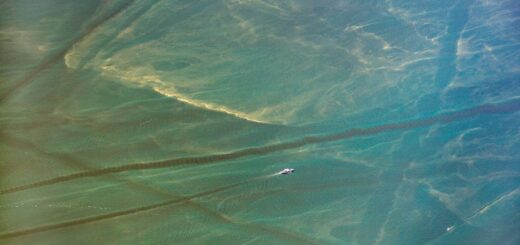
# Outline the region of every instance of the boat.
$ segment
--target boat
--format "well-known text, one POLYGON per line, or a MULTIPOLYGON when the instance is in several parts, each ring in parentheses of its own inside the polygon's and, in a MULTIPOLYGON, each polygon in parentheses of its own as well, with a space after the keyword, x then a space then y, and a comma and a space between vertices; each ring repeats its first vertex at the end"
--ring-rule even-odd
POLYGON ((277 173, 280 174, 284 174, 284 175, 293 173, 295 170, 292 168, 286 168, 277 173))

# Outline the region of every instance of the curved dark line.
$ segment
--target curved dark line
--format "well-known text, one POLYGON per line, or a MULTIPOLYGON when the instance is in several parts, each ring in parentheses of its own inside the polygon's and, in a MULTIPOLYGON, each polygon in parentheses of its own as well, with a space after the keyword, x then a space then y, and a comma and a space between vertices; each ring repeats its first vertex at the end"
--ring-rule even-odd
POLYGON ((74 45, 82 40, 94 31, 100 26, 113 18, 128 8, 135 0, 129 0, 122 4, 114 10, 102 17, 86 28, 84 32, 77 37, 72 40, 67 46, 56 54, 51 57, 37 66, 35 70, 31 72, 22 79, 14 84, 15 85, 5 91, 0 97, 0 103, 6 100, 14 93, 18 90, 30 83, 40 73, 44 70, 50 67, 62 59, 62 58, 74 45))
POLYGON ((514 112, 520 110, 520 99, 516 99, 506 102, 491 104, 487 104, 464 110, 453 112, 440 114, 432 117, 382 125, 366 128, 353 128, 340 133, 310 136, 306 136, 300 139, 277 144, 249 148, 228 153, 196 157, 191 157, 179 158, 161 161, 144 163, 137 163, 82 172, 57 177, 25 185, 5 189, 0 191, 0 195, 17 192, 25 190, 54 184, 82 178, 91 177, 136 170, 156 169, 188 164, 204 164, 221 162, 241 158, 246 156, 263 155, 275 152, 301 147, 307 145, 336 141, 356 137, 368 136, 386 132, 424 127, 438 123, 444 124, 469 118, 485 114, 501 114, 514 112))

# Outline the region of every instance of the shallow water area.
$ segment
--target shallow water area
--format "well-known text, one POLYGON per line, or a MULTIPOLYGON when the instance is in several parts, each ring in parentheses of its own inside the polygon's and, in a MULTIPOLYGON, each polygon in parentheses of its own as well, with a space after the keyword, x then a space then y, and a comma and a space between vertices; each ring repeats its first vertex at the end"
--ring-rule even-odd
POLYGON ((0 0, 0 244, 475 244, 520 244, 520 205, 520 9, 516 1, 354 1, 207 0, 203 1, 117 0, 113 1, 0 0), (294 174, 277 174, 284 168, 295 168, 294 174))

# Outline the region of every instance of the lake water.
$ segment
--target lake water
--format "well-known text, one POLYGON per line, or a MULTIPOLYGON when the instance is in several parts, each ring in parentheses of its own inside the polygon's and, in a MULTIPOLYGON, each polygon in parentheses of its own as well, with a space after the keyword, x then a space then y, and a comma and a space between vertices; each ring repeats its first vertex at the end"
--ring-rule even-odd
POLYGON ((520 5, 514 0, 407 1, 403 0, 338 1, 222 0, 101 0, 77 1, 55 0, 0 0, 0 244, 520 244, 520 5), (286 175, 275 174, 285 168, 294 168, 296 172, 286 175))

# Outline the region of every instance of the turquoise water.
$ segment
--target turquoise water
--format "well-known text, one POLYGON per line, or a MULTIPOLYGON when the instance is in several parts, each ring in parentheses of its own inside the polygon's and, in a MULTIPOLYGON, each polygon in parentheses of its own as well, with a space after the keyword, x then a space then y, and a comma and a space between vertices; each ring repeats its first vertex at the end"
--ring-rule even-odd
POLYGON ((0 217, 0 244, 520 244, 520 7, 514 0, 408 1, 287 1, 265 0, 192 1, 124 0, 73 1, 57 0, 0 0, 0 217), (297 171, 289 175, 275 174, 287 166, 297 171))

